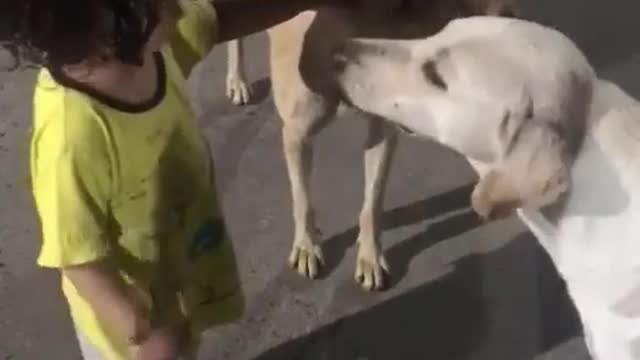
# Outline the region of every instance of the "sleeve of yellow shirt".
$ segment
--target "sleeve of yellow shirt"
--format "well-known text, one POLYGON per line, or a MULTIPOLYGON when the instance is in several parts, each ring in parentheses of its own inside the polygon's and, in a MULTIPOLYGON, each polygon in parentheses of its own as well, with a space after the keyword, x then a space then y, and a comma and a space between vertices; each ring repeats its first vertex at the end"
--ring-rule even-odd
POLYGON ((110 158, 106 150, 104 130, 100 125, 96 115, 82 109, 71 101, 60 100, 67 97, 56 91, 50 93, 37 91, 34 105, 34 131, 31 147, 31 166, 34 196, 41 224, 43 240, 38 262, 43 267, 62 267, 87 263, 103 258, 108 254, 110 247, 107 232, 108 207, 111 188, 110 158))
POLYGON ((179 2, 183 12, 177 23, 174 35, 170 41, 173 54, 185 78, 188 77, 191 71, 196 64, 205 57, 216 43, 218 35, 218 23, 217 14, 213 5, 210 0, 180 0, 179 2))

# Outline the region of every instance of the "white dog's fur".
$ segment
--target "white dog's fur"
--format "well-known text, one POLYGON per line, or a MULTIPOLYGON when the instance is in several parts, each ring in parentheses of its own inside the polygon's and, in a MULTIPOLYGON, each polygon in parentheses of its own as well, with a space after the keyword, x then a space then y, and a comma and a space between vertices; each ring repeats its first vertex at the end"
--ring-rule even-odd
POLYGON ((591 118, 594 123, 572 170, 573 186, 560 212, 556 214, 546 214, 528 209, 519 209, 518 213, 549 254, 560 273, 567 283, 569 292, 582 318, 586 340, 591 354, 598 360, 640 360, 640 255, 640 166, 640 104, 614 84, 601 79, 596 88, 591 118))
MULTIPOLYGON (((436 36, 412 42, 374 40, 351 42, 337 54, 338 74, 345 92, 356 106, 382 116, 419 134, 440 142, 470 157, 482 180, 499 164, 502 152, 498 127, 503 113, 524 114, 533 110, 525 122, 555 121, 570 124, 560 136, 567 142, 573 137, 582 139, 574 157, 565 158, 570 164, 570 183, 564 196, 557 197, 549 207, 539 208, 540 203, 529 204, 524 198, 517 212, 548 253, 567 284, 569 292, 579 312, 591 356, 599 360, 640 360, 640 142, 640 103, 610 82, 598 79, 583 55, 570 40, 555 30, 526 21, 486 17, 454 20, 436 36), (424 68, 417 67, 431 61, 427 72, 424 68), (579 123, 585 126, 583 137, 579 123)), ((526 172, 536 181, 551 174, 545 169, 548 158, 543 157, 543 161, 529 163, 525 167, 508 161, 505 171, 526 172)), ((529 154, 545 152, 543 136, 521 136, 513 140, 529 154)))

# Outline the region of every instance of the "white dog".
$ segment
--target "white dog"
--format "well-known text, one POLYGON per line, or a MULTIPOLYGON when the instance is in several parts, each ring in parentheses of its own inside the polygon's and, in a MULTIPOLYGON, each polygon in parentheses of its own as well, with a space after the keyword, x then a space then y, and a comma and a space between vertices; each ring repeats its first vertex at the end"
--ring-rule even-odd
POLYGON ((453 21, 435 36, 415 41, 363 40, 348 42, 336 52, 336 74, 345 94, 356 107, 385 118, 417 134, 437 141, 465 155, 478 172, 480 180, 472 196, 472 206, 483 216, 515 209, 548 253, 564 279, 582 320, 589 351, 597 360, 638 360, 640 354, 640 104, 614 84, 598 79, 582 52, 566 37, 553 29, 522 20, 487 17, 475 17, 453 21))

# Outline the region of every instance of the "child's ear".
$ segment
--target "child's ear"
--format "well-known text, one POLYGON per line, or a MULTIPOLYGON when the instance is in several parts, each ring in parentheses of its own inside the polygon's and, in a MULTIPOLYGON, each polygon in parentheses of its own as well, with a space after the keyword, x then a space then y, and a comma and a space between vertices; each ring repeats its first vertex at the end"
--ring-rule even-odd
POLYGON ((511 215, 516 209, 522 205, 522 200, 519 192, 508 175, 498 172, 494 170, 490 170, 485 176, 480 179, 471 196, 471 202, 473 210, 481 217, 486 220, 495 219, 499 219, 511 215))

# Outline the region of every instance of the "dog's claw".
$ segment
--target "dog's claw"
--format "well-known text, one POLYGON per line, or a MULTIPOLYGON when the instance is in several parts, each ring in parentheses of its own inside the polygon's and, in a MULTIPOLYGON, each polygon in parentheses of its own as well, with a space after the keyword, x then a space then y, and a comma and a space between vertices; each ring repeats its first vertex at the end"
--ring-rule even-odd
POLYGON ((386 280, 388 276, 389 272, 388 264, 383 256, 379 256, 375 262, 360 255, 357 260, 355 279, 362 287, 365 291, 376 291, 384 289, 386 285, 386 280))
POLYGON ((308 278, 313 279, 317 278, 321 267, 324 263, 324 261, 321 249, 317 245, 305 246, 300 246, 294 245, 289 258, 289 265, 301 275, 308 278))
POLYGON ((250 87, 246 83, 242 77, 234 76, 229 76, 226 80, 226 95, 231 101, 235 105, 243 105, 247 104, 250 100, 251 94, 250 87))

